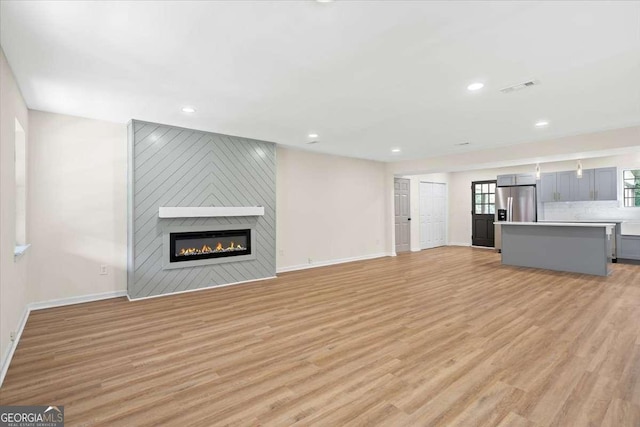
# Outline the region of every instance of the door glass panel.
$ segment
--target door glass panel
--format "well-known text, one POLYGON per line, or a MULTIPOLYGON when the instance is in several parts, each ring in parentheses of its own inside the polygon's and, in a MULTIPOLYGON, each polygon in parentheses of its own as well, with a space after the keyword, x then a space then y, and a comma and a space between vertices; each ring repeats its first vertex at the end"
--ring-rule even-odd
POLYGON ((482 193, 489 193, 489 184, 482 184, 482 193))
POLYGON ((489 188, 489 192, 491 193, 495 193, 496 188, 496 184, 494 183, 490 183, 489 186, 490 186, 489 188))
POLYGON ((476 205, 475 208, 475 213, 478 214, 482 214, 482 205, 476 205))
POLYGON ((495 194, 490 194, 489 197, 489 202, 490 204, 494 204, 495 202, 495 194))
POLYGON ((480 194, 476 194, 475 197, 475 203, 477 204, 481 204, 482 202, 482 195, 480 194))
POLYGON ((475 187, 475 193, 477 194, 482 193, 482 188, 481 184, 476 184, 475 187))
POLYGON ((491 214, 495 214, 495 205, 489 205, 489 213, 491 214))

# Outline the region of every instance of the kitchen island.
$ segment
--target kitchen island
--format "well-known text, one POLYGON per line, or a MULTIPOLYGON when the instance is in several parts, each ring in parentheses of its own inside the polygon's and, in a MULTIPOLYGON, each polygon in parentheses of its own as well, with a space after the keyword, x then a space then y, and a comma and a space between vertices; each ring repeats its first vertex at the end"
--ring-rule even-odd
POLYGON ((611 260, 611 239, 615 237, 615 223, 578 223, 556 222, 499 222, 502 232, 502 264, 509 265, 606 276, 609 274, 609 264, 611 260))

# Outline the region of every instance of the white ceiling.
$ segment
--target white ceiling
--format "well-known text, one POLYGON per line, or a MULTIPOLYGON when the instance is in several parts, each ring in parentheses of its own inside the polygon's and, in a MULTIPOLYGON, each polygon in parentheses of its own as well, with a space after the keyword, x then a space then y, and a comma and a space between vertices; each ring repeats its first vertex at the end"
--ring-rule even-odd
POLYGON ((640 124, 640 2, 435 2, 356 2, 339 0, 325 5, 314 1, 250 2, 1 2, 1 42, 29 108, 120 122, 133 118, 265 140, 342 155, 387 161, 419 158, 484 149, 575 134, 640 124), (530 79, 539 79, 542 85, 506 95, 497 90, 530 79), (321 144, 305 146, 309 132, 319 132, 321 144), (486 85, 479 92, 467 92, 467 85, 478 80, 486 85), (546 118, 551 125, 544 129, 534 128, 534 122, 546 118), (194 106, 198 111, 191 115, 180 112, 184 105, 194 106), (401 154, 391 154, 391 147, 402 147, 401 154), (470 142, 470 146, 458 147, 455 143, 470 142))

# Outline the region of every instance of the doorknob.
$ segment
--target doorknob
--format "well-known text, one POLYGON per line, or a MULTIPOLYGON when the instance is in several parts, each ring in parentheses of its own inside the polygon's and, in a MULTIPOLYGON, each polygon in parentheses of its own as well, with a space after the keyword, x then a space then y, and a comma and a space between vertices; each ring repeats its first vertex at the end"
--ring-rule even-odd
POLYGON ((408 221, 411 221, 411 218, 408 218, 408 221))

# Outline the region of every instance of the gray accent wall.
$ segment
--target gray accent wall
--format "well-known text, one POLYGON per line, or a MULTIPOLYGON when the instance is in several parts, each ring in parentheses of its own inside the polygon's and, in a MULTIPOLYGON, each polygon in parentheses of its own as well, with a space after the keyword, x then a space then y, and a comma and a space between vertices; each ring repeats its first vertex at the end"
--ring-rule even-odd
POLYGON ((129 149, 128 264, 128 294, 131 299, 153 296, 266 278, 275 276, 276 155, 275 144, 261 141, 133 120, 129 124, 129 149), (163 235, 166 230, 178 227, 225 227, 234 224, 255 226, 256 234, 255 259, 221 264, 163 270, 163 235), (159 206, 265 206, 265 216, 159 219, 158 213, 159 206))

